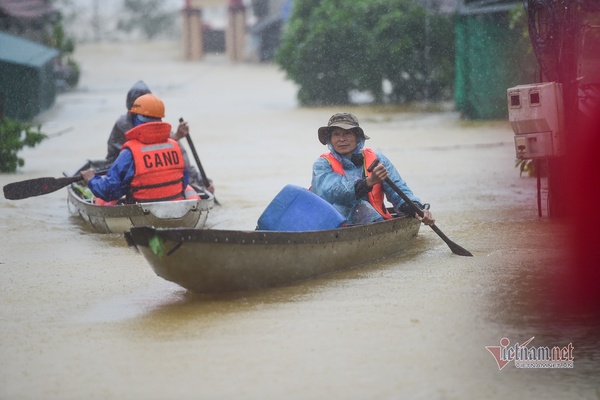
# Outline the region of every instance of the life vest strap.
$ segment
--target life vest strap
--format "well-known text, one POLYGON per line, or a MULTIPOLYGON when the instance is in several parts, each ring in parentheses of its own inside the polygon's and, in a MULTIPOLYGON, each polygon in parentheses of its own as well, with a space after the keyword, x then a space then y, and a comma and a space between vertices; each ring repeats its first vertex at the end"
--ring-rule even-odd
POLYGON ((176 180, 159 184, 152 185, 148 185, 133 187, 129 187, 129 192, 127 197, 129 201, 133 200, 133 202, 140 203, 144 203, 162 201, 167 201, 185 198, 185 192, 183 187, 184 177, 176 180), (135 197, 135 193, 141 190, 152 189, 174 185, 179 184, 177 183, 181 183, 181 190, 174 195, 165 197, 148 199, 140 199, 135 197))
MULTIPOLYGON (((368 195, 369 202, 380 215, 385 219, 391 219, 392 217, 385 207, 384 204, 384 198, 383 183, 379 183, 372 188, 368 195)), ((363 154, 363 172, 366 177, 370 176, 372 174, 368 170, 368 163, 369 165, 377 158, 376 153, 372 150, 367 148, 361 150, 363 154)), ((331 164, 333 172, 346 176, 341 162, 334 157, 331 153, 325 153, 320 156, 324 158, 331 164)))
POLYGON ((136 204, 137 203, 147 203, 151 202, 168 201, 172 200, 183 199, 183 197, 181 194, 177 194, 172 196, 167 197, 152 199, 135 199, 136 204))
POLYGON ((174 181, 167 182, 158 184, 150 185, 139 186, 135 187, 131 187, 130 190, 134 193, 137 191, 147 189, 151 189, 163 187, 173 185, 179 183, 183 183, 185 179, 181 178, 174 181))

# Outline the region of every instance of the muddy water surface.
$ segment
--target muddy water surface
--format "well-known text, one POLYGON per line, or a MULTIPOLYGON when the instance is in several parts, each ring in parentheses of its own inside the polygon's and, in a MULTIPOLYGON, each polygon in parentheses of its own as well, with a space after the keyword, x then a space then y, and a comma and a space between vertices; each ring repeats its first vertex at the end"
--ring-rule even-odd
MULTIPOLYGON (((353 108, 370 139, 369 146, 389 156, 419 198, 430 203, 439 227, 452 239, 475 254, 474 258, 455 257, 430 229, 423 227, 414 246, 404 254, 353 270, 274 289, 216 295, 195 295, 156 276, 142 256, 129 250, 120 235, 95 234, 79 219, 68 214, 65 190, 20 201, 0 201, 0 399, 148 399, 245 398, 249 399, 482 398, 598 398, 600 392, 598 332, 594 319, 579 314, 552 320, 553 298, 544 277, 556 275, 567 262, 563 253, 564 225, 537 218, 534 179, 520 178, 514 164, 511 129, 504 123, 464 123, 453 112, 424 112, 353 108), (521 343, 534 336, 532 345, 554 347, 574 343, 575 369, 520 370, 509 364, 501 372, 485 346, 498 346, 502 337, 521 343)), ((326 149, 318 142, 316 130, 338 109, 297 108, 294 86, 272 65, 230 65, 218 55, 199 63, 180 62, 177 47, 167 43, 138 46, 97 45, 80 47, 77 57, 84 66, 80 90, 59 96, 55 108, 39 117, 47 134, 74 128, 21 153, 27 164, 16 174, 0 174, 0 184, 42 176, 60 176, 63 171, 73 171, 87 158, 104 158, 105 144, 116 117, 125 111, 125 93, 136 80, 143 79, 166 104, 166 121, 175 124, 180 115, 187 119, 205 170, 215 183, 221 206, 210 213, 207 226, 216 229, 253 229, 263 209, 286 183, 309 186, 312 162, 326 149)))

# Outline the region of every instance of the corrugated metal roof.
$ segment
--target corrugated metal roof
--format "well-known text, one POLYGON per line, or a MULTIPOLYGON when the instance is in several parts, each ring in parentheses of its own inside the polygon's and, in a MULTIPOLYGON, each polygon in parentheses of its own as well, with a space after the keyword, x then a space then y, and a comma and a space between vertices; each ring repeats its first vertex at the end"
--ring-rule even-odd
POLYGON ((0 0, 0 12, 16 18, 40 18, 46 15, 54 13, 56 11, 48 1, 40 0, 0 0))
POLYGON ((26 65, 36 67, 40 67, 47 63, 50 60, 59 55, 58 51, 43 45, 24 39, 15 36, 0 32, 0 61, 10 62, 16 64, 26 65))

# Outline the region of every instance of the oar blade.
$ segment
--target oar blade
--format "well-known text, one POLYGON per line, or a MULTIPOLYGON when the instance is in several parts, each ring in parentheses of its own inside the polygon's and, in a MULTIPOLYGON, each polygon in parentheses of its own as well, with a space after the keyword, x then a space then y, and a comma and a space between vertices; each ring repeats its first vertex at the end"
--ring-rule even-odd
POLYGON ((6 199, 13 200, 25 199, 30 197, 44 195, 60 189, 81 178, 57 178, 48 177, 44 178, 40 178, 17 182, 6 185, 3 188, 4 195, 6 199))
POLYGON ((461 256, 466 256, 473 257, 473 254, 468 251, 455 243, 452 243, 452 245, 449 245, 450 250, 451 248, 452 253, 461 256))
POLYGON ((470 252, 455 243, 451 240, 434 224, 429 226, 433 231, 437 233, 440 238, 446 243, 453 253, 462 256, 473 256, 470 252))

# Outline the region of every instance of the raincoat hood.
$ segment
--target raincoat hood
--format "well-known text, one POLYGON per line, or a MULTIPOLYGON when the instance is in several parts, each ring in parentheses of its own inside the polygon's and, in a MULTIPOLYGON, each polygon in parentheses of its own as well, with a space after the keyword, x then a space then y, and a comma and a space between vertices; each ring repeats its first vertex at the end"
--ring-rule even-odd
POLYGON ((141 96, 146 94, 150 94, 151 92, 147 85, 142 81, 140 80, 133 85, 127 94, 126 103, 127 110, 131 109, 136 99, 141 96))

